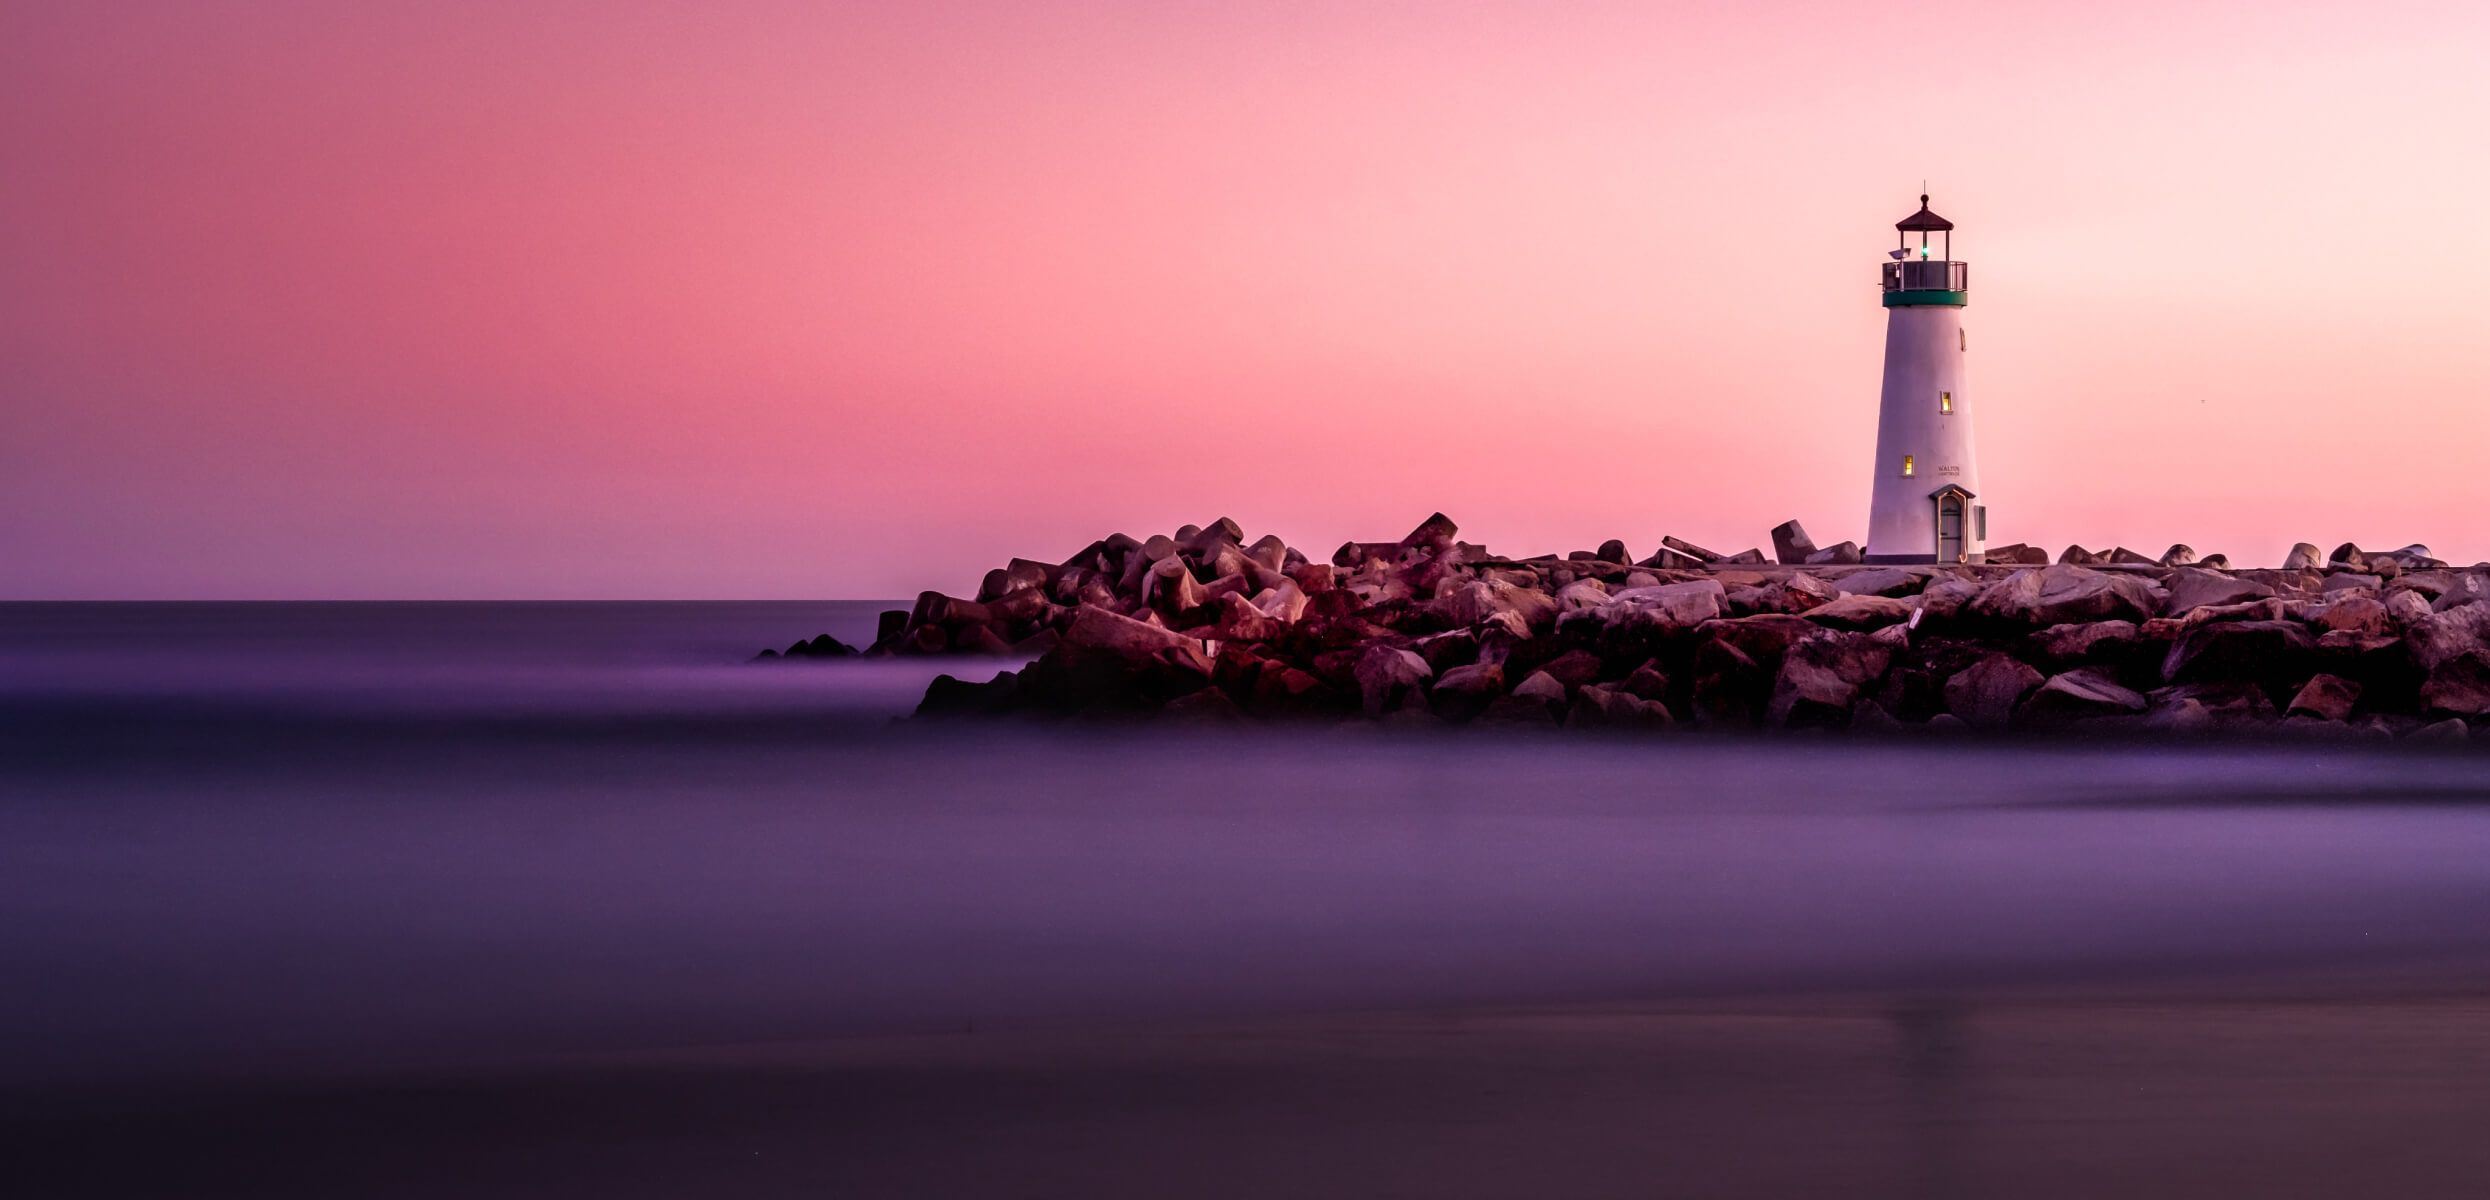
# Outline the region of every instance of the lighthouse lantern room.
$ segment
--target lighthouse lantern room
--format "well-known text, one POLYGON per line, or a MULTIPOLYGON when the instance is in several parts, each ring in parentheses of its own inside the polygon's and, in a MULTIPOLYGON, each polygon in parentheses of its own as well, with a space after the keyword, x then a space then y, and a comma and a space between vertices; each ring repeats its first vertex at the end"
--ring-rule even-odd
POLYGON ((1900 240, 1882 269, 1882 302, 1889 314, 1866 559, 1882 563, 1953 563, 1982 561, 1986 538, 1986 507, 1981 504, 1973 435, 1973 405, 1966 383, 1967 340, 1960 317, 1967 302, 1967 264, 1951 258, 1952 223, 1930 210, 1924 193, 1919 210, 1896 224, 1900 240))

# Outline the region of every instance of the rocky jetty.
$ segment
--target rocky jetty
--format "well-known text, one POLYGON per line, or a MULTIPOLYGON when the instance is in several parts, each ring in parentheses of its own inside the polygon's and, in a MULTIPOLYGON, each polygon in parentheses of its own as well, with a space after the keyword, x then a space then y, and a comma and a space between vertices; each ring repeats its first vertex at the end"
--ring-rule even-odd
POLYGON ((1017 560, 988 574, 973 600, 927 592, 910 611, 887 613, 871 654, 1014 653, 1034 660, 982 683, 943 676, 928 690, 919 715, 1162 716, 1221 722, 1312 720, 1656 730, 1682 727, 1999 733, 2254 731, 2375 738, 2462 739, 2490 719, 2490 566, 2450 567, 2419 545, 2381 552, 2299 545, 2283 569, 2228 569, 2227 560, 2177 545, 2160 556, 2072 547, 2054 563, 2034 547, 2001 547, 2006 563, 1901 567, 1856 565, 1856 547, 1816 548, 1794 521, 1772 532, 1776 563, 1754 549, 1726 555, 1673 537, 1639 560, 1617 541, 1569 554, 1506 559, 1462 540, 1440 513, 1395 542, 1350 542, 1319 563, 1269 535, 1252 540, 1230 519, 1144 539, 1115 534, 1056 564, 1017 560))

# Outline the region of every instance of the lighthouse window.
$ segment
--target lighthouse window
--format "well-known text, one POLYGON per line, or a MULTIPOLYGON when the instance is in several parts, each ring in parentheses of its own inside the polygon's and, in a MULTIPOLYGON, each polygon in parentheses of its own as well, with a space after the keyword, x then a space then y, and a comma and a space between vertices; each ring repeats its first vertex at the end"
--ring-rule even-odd
POLYGON ((1950 415, 1953 411, 1953 403, 1950 391, 1940 391, 1940 413, 1950 415))
POLYGON ((1958 328, 1958 351, 1963 352, 1967 352, 1967 333, 1965 330, 1958 328))
POLYGON ((1915 475, 1915 460, 1913 455, 1905 454, 1902 461, 1902 475, 1907 477, 1915 475))

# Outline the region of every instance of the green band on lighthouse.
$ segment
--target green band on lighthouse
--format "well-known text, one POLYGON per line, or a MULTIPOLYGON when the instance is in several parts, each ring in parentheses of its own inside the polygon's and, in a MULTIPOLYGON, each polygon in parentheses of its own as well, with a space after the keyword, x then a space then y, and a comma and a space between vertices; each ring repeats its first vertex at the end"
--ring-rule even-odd
POLYGON ((1882 294, 1882 304, 1886 307, 1921 306, 1963 306, 1967 304, 1967 292, 1959 290, 1940 290, 1921 289, 1889 291, 1882 294))

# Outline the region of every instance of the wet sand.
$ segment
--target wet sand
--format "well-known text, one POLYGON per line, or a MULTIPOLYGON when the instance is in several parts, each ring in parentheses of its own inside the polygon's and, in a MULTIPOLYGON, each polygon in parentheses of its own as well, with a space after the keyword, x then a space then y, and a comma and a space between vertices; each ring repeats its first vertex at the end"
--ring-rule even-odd
POLYGON ((1148 1027, 964 1031, 598 1056, 481 1075, 335 1081, 287 1088, 118 1089, 13 1097, 6 1148, 23 1196, 1505 1197, 1510 1196, 2476 1196, 2490 1169, 2490 994, 2224 998, 2182 996, 1742 1002, 1700 1006, 1355 1014, 1148 1027))

